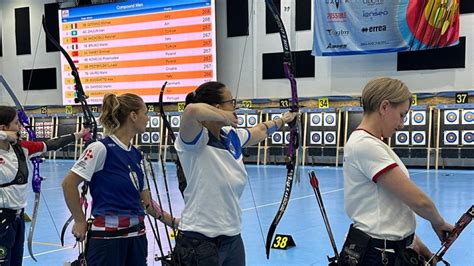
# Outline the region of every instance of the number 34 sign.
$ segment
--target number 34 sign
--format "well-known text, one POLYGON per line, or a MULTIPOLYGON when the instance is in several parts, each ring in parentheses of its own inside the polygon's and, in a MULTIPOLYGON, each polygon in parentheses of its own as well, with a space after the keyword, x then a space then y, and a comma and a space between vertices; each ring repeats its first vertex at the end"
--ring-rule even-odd
POLYGON ((276 234, 274 240, 272 244, 272 248, 275 249, 280 249, 284 250, 289 248, 292 247, 296 246, 296 245, 291 235, 288 235, 276 234))

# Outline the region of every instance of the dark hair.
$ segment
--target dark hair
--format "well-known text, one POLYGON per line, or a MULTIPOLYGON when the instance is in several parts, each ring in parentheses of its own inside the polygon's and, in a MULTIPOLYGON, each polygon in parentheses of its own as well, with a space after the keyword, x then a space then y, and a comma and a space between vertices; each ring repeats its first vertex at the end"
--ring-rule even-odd
POLYGON ((4 125, 8 126, 15 118, 17 114, 16 110, 14 107, 8 106, 0 106, 0 125, 4 125))
POLYGON ((221 103, 223 99, 222 93, 226 85, 222 83, 214 81, 204 83, 197 87, 197 89, 186 96, 185 102, 185 106, 191 103, 206 103, 211 105, 215 105, 221 103))
POLYGON ((103 126, 107 135, 115 134, 113 133, 120 128, 126 120, 128 115, 132 112, 138 112, 142 107, 143 103, 143 99, 139 96, 134 94, 128 93, 123 94, 118 96, 111 93, 107 93, 103 98, 102 113, 100 117, 100 122, 103 126))

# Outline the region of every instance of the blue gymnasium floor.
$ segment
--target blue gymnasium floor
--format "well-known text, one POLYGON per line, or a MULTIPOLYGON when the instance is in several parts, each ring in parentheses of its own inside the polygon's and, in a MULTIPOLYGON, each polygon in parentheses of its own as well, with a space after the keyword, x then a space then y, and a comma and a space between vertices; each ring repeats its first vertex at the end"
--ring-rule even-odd
MULTIPOLYGON (((270 260, 266 260, 264 245, 257 218, 256 205, 265 236, 281 200, 286 174, 285 166, 264 166, 248 165, 248 170, 255 200, 254 204, 248 185, 240 201, 243 211, 243 237, 246 248, 247 265, 326 265, 326 255, 332 255, 331 248, 314 194, 309 184, 307 174, 308 170, 315 170, 320 182, 321 191, 337 245, 340 249, 350 222, 345 214, 343 206, 343 183, 342 168, 326 167, 303 167, 301 173, 301 183, 294 185, 289 205, 277 229, 278 234, 292 234, 297 246, 288 250, 271 250, 270 260)), ((25 242, 24 265, 61 265, 77 256, 77 249, 73 249, 74 240, 68 227, 65 247, 61 247, 59 238, 45 204, 46 201, 59 232, 69 215, 63 196, 61 186, 62 179, 73 164, 71 160, 49 160, 42 164, 41 172, 47 179, 43 181, 42 193, 43 197, 35 232, 33 249, 38 262, 34 262, 29 256, 25 242)), ((418 186, 430 195, 447 221, 454 223, 474 202, 474 189, 473 171, 463 170, 442 170, 438 171, 415 169, 410 171, 411 177, 418 186)), ((444 257, 453 265, 474 265, 474 224, 470 224, 444 257)), ((183 202, 177 188, 174 165, 169 163, 168 169, 170 192, 174 212, 179 215, 183 207, 183 202)), ((440 245, 428 222, 418 218, 417 233, 432 250, 438 249, 440 245)), ((154 254, 159 252, 150 230, 148 234, 149 250, 149 265, 161 265, 153 260, 154 254)), ((31 215, 34 196, 31 192, 27 209, 27 213, 31 215)), ((164 227, 160 227, 162 238, 165 243, 164 227)), ((164 196, 163 184, 159 189, 164 196)), ((160 170, 155 162, 156 171, 160 170)), ((28 232, 29 222, 25 228, 28 232)), ((161 172, 158 178, 162 181, 161 172)), ((167 250, 168 245, 164 244, 167 250)))

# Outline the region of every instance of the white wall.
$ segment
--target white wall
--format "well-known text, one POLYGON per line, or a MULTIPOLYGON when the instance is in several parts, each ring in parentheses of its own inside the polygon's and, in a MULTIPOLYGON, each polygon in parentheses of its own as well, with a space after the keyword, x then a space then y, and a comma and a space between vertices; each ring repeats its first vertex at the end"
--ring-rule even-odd
MULTIPOLYGON (((41 21, 44 10, 44 4, 56 2, 53 0, 0 0, 0 11, 2 14, 3 38, 3 57, 0 57, 0 72, 11 86, 20 102, 24 105, 47 105, 62 104, 61 87, 59 68, 60 66, 60 53, 56 52, 46 53, 45 42, 45 34, 41 27, 41 21), (23 91, 22 74, 22 69, 39 68, 50 68, 56 66, 58 89, 54 90, 31 91, 27 92, 23 91), (31 54, 27 55, 16 55, 15 27, 15 15, 14 8, 29 7, 30 15, 31 54)), ((0 103, 5 101, 5 97, 9 97, 2 87, 0 90, 0 103)))
MULTIPOLYGON (((315 78, 297 78, 299 97, 339 95, 359 95, 364 84, 374 76, 391 76, 404 80, 414 92, 432 92, 452 90, 470 90, 474 88, 474 14, 461 15, 461 35, 466 37, 466 69, 454 69, 400 72, 396 72, 396 53, 386 54, 333 57, 315 57, 315 78)), ((265 1, 249 1, 249 9, 254 16, 250 18, 250 36, 227 38, 226 19, 226 0, 216 0, 217 48, 218 78, 232 89, 239 99, 250 98, 283 98, 291 96, 288 80, 262 80, 261 65, 262 53, 282 52, 279 34, 265 35, 265 1)), ((36 68, 57 67, 57 83, 60 87, 59 66, 60 52, 45 53, 45 35, 41 28, 41 19, 44 3, 55 2, 51 0, 0 0, 0 11, 2 19, 3 37, 3 57, 0 57, 0 72, 12 86, 23 105, 31 105, 62 104, 61 89, 24 92, 22 88, 22 68, 36 68), (14 20, 14 8, 30 6, 31 43, 32 51, 31 55, 16 56, 14 20), (38 35, 41 31, 39 42, 38 35)), ((296 32, 289 32, 292 50, 310 50, 312 46, 312 31, 296 32)), ((290 26, 295 8, 290 8, 289 12, 282 15, 288 30, 295 27, 290 26)), ((296 0, 282 0, 282 5, 293 6, 296 0)), ((0 93, 0 103, 5 102, 6 92, 1 88, 0 93)))
MULTIPOLYGON (((406 82, 413 92, 434 92, 452 90, 474 90, 474 14, 461 15, 461 36, 466 36, 466 69, 453 69, 397 72, 397 53, 330 57, 315 57, 315 78, 298 78, 298 92, 300 97, 340 95, 360 95, 362 88, 369 79, 378 76, 389 76, 401 79, 406 82)), ((254 1, 254 7, 249 7, 249 10, 256 10, 254 17, 249 19, 250 23, 255 25, 250 30, 256 30, 256 45, 252 45, 253 39, 249 36, 244 61, 244 72, 240 82, 238 98, 268 98, 266 97, 281 98, 290 96, 289 84, 287 80, 262 80, 261 62, 263 53, 278 52, 282 51, 279 33, 266 35, 265 30, 265 6, 264 1, 254 1), (257 61, 253 65, 253 59, 257 61), (255 68, 256 72, 250 72, 255 68)), ((226 25, 226 1, 217 0, 216 12, 219 17, 217 26, 218 44, 218 76, 221 81, 234 88, 238 82, 238 70, 240 66, 243 47, 246 37, 239 37, 227 38, 226 25)), ((312 31, 289 32, 292 50, 312 50, 312 31)), ((294 6, 295 0, 282 0, 282 6, 287 5, 294 6)), ((294 14, 283 14, 282 17, 294 17, 294 14)), ((286 24, 287 31, 292 28, 286 24)), ((295 8, 290 8, 290 12, 294 12, 295 8)))

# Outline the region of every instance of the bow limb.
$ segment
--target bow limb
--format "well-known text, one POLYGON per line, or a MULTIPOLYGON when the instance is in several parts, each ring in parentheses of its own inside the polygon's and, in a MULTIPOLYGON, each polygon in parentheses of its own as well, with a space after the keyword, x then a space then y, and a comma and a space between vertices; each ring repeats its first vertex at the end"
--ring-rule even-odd
MULTIPOLYGON (((272 241, 276 228, 282 217, 287 207, 292 190, 293 180, 296 174, 296 180, 299 181, 298 161, 301 150, 299 148, 301 129, 300 117, 298 113, 296 119, 289 123, 290 129, 290 138, 288 146, 286 161, 287 173, 283 197, 277 213, 272 222, 268 231, 265 245, 267 258, 269 258, 272 241)), ((289 80, 291 88, 291 105, 290 110, 293 112, 299 112, 299 105, 297 91, 297 84, 294 75, 292 56, 287 34, 283 22, 272 0, 265 0, 266 7, 269 9, 278 27, 281 39, 283 50, 283 65, 285 76, 289 80)))
POLYGON ((83 113, 83 117, 85 121, 83 124, 85 127, 90 128, 92 134, 91 139, 86 141, 86 146, 93 142, 97 140, 97 123, 95 118, 87 102, 88 97, 85 93, 79 74, 79 72, 72 59, 65 49, 55 40, 51 33, 47 29, 45 20, 45 16, 43 14, 42 22, 42 26, 46 34, 47 39, 56 47, 60 50, 66 60, 71 68, 71 74, 74 78, 75 86, 76 98, 74 99, 76 103, 80 103, 83 113))
MULTIPOLYGON (((164 92, 167 84, 167 82, 165 82, 162 87, 160 91, 159 100, 159 106, 160 116, 162 117, 163 123, 163 124, 168 132, 168 134, 172 140, 173 145, 174 144, 176 140, 176 138, 173 132, 171 125, 168 120, 166 116, 166 114, 164 110, 163 101, 164 92)), ((185 196, 183 194, 188 182, 186 181, 183 169, 179 159, 179 157, 177 157, 175 161, 174 161, 176 166, 177 176, 179 185, 179 189, 183 197, 185 196)))
MULTIPOLYGON (((41 192, 41 183, 42 179, 39 172, 39 164, 41 163, 41 159, 38 156, 31 158, 33 166, 32 187, 35 194, 35 200, 33 210, 33 214, 29 231, 28 238, 28 250, 30 255, 33 260, 37 261, 33 254, 32 247, 32 240, 36 223, 36 219, 38 214, 41 192)), ((13 100, 15 104, 17 110, 19 121, 23 128, 27 131, 29 140, 34 142, 36 139, 36 134, 31 125, 28 117, 25 112, 23 107, 11 88, 4 78, 0 75, 0 81, 3 85, 13 100)))
MULTIPOLYGON (((87 101, 88 96, 85 93, 80 79, 79 72, 72 59, 65 49, 55 40, 51 33, 47 29, 45 20, 45 16, 43 14, 42 21, 42 26, 48 40, 61 52, 71 68, 71 74, 74 78, 75 86, 76 98, 74 99, 76 103, 80 103, 83 113, 83 117, 84 121, 83 124, 85 128, 90 128, 91 132, 91 137, 85 143, 85 148, 91 143, 97 141, 97 123, 95 117, 88 104, 87 101)), ((81 202, 85 209, 85 214, 87 214, 88 205, 86 196, 88 191, 88 183, 84 182, 81 189, 81 202)), ((71 215, 67 220, 63 226, 60 237, 62 246, 64 246, 64 236, 68 226, 73 220, 71 215)))

